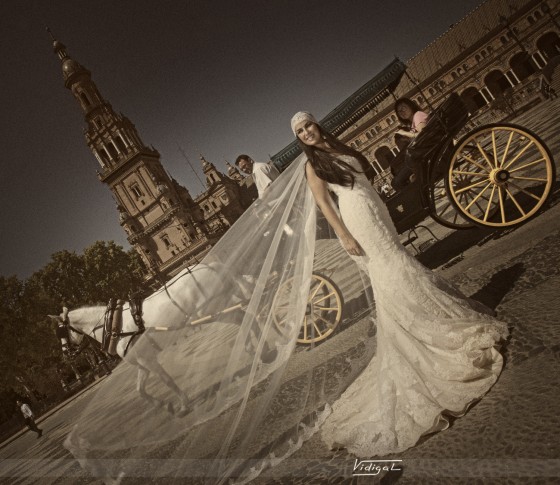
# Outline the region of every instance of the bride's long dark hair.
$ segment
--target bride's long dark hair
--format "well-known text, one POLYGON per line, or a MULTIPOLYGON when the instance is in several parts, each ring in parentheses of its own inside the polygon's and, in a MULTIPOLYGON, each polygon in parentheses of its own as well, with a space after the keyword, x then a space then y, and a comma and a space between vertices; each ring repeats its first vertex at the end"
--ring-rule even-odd
POLYGON ((327 182, 343 186, 349 186, 353 187, 355 181, 355 177, 354 173, 361 173, 345 162, 336 156, 338 155, 348 155, 357 159, 362 167, 362 173, 365 173, 369 180, 372 181, 375 175, 375 171, 364 155, 338 140, 335 136, 323 129, 320 125, 316 124, 319 130, 321 136, 333 150, 334 153, 326 152, 316 147, 307 145, 297 138, 298 143, 306 155, 308 160, 318 177, 327 182))

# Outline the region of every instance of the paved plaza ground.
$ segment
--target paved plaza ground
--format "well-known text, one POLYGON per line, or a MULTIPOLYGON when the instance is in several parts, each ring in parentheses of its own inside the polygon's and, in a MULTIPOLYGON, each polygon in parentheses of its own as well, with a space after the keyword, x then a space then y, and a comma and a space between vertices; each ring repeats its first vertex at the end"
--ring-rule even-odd
MULTIPOLYGON (((254 484, 368 484, 373 483, 424 484, 525 484, 560 483, 560 418, 558 414, 558 401, 560 397, 560 320, 557 305, 560 282, 560 190, 556 185, 551 205, 536 218, 520 227, 502 232, 480 229, 453 231, 426 220, 426 223, 440 241, 430 241, 431 234, 419 231, 419 243, 425 250, 417 257, 424 263, 459 286, 464 293, 495 309, 499 318, 509 323, 511 336, 504 350, 506 361, 504 372, 489 393, 463 417, 454 421, 449 429, 425 439, 415 447, 401 454, 385 458, 396 460, 393 471, 382 471, 376 476, 354 476, 355 457, 342 450, 327 450, 318 432, 292 456, 255 480, 254 484)), ((13 484, 58 484, 95 483, 94 479, 83 472, 62 445, 74 419, 90 398, 90 391, 86 391, 39 421, 46 434, 38 440, 33 433, 25 432, 0 445, 0 482, 13 484)), ((560 133, 557 128, 560 115, 560 100, 544 102, 516 120, 537 132, 550 147, 556 159, 560 161, 560 133)), ((352 359, 357 341, 371 341, 364 326, 359 323, 342 329, 329 344, 342 360, 352 359)), ((341 271, 334 275, 344 292, 351 292, 352 276, 341 271)), ((335 267, 340 253, 327 247, 322 249, 326 264, 335 267)), ((305 351, 295 357, 305 363, 305 351)), ((187 479, 177 483, 192 483, 187 479)))

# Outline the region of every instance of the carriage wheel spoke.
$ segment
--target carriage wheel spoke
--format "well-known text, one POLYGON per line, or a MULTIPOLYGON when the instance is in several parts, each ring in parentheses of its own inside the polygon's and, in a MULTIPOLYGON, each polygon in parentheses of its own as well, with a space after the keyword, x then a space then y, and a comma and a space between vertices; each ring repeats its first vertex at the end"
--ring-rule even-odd
MULTIPOLYGON (((451 167, 445 180, 453 206, 462 217, 484 226, 509 226, 517 224, 522 220, 533 217, 551 194, 551 180, 555 178, 555 165, 546 146, 537 136, 520 126, 507 124, 502 125, 496 124, 479 128, 473 133, 466 136, 464 142, 454 150, 451 167)), ((448 215, 447 219, 453 218, 448 215)))
POLYGON ((487 174, 484 174, 480 172, 474 172, 458 170, 454 170, 456 171, 453 171, 453 174, 467 175, 479 177, 487 177, 487 174))
POLYGON ((445 214, 447 210, 451 208, 451 204, 450 203, 446 203, 440 211, 441 216, 442 215, 445 214))
POLYGON ((547 178, 543 178, 525 177, 521 177, 517 176, 515 177, 511 177, 510 181, 511 180, 523 180, 528 181, 543 182, 547 182, 548 179, 547 178))
MULTIPOLYGON (((314 273, 312 277, 307 304, 307 310, 301 320, 301 326, 298 330, 297 342, 307 344, 322 340, 327 337, 333 332, 340 321, 342 303, 338 288, 327 278, 314 273)), ((271 307, 271 312, 273 320, 277 326, 279 331, 285 334, 293 322, 291 316, 295 307, 288 299, 289 294, 283 290, 289 285, 294 290, 293 278, 280 285, 271 307)))
POLYGON ((275 305, 275 309, 282 311, 283 310, 287 310, 294 307, 294 306, 289 304, 285 304, 283 305, 275 305))
POLYGON ((480 181, 470 185, 471 186, 464 187, 455 191, 456 194, 460 194, 464 192, 468 191, 483 184, 486 180, 481 180, 483 181, 480 181))
MULTIPOLYGON (((477 196, 473 198, 473 199, 465 208, 466 211, 468 211, 472 205, 478 201, 482 196, 484 193, 492 184, 489 182, 477 195, 477 196)), ((492 198, 493 197, 490 197, 490 201, 492 198)))
POLYGON ((477 140, 477 146, 479 151, 490 167, 492 169, 494 168, 486 152, 481 146, 479 142, 477 140))
POLYGON ((282 317, 284 318, 277 319, 277 321, 278 325, 283 326, 287 321, 287 316, 282 317))
MULTIPOLYGON (((481 170, 485 172, 490 173, 490 170, 480 164, 471 157, 467 155, 463 154, 462 156, 466 159, 472 164, 481 170)), ((455 171, 452 172, 455 173, 455 171)))
POLYGON ((321 288, 325 285, 325 281, 321 281, 313 291, 312 294, 310 294, 308 301, 313 301, 313 299, 321 288))
POLYGON ((543 157, 539 159, 516 168, 509 171, 511 173, 517 172, 518 171, 524 169, 541 162, 545 161, 545 158, 543 157))
POLYGON ((500 211, 502 223, 506 223, 505 212, 505 205, 504 201, 503 194, 504 191, 500 188, 498 188, 498 194, 500 207, 500 211))
POLYGON ((309 301, 315 304, 319 303, 330 297, 335 295, 335 292, 333 291, 325 295, 320 298, 313 300, 310 299, 309 301))
POLYGON ((513 202, 520 214, 524 217, 526 216, 526 213, 525 212, 518 202, 514 196, 509 190, 507 187, 506 189, 505 189, 510 198, 513 202))
POLYGON ((485 190, 484 189, 478 193, 478 196, 475 202, 475 205, 480 213, 483 214, 485 211, 480 203, 482 201, 490 202, 490 199, 485 196, 484 194, 485 190))
POLYGON ((487 221, 490 211, 491 205, 492 207, 492 203, 491 201, 493 200, 494 194, 496 187, 497 186, 493 185, 492 188, 490 199, 485 211, 483 221, 487 221))
POLYGON ((319 315, 318 314, 317 318, 318 319, 313 322, 313 324, 319 335, 322 335, 330 331, 332 331, 333 326, 330 322, 319 315), (321 331, 317 324, 317 320, 318 321, 321 320, 324 324, 326 328, 321 331))
POLYGON ((315 329, 318 335, 318 336, 322 336, 323 334, 323 333, 320 329, 315 321, 313 321, 313 326, 315 329))
POLYGON ((509 136, 508 141, 506 145, 502 159, 499 165, 501 169, 502 166, 503 167, 504 164, 508 153, 511 142, 513 138, 514 133, 515 132, 511 131, 509 136))
POLYGON ((521 192, 530 197, 540 202, 541 198, 528 191, 524 188, 512 182, 510 182, 510 184, 521 192))
POLYGON ((494 165, 494 167, 497 167, 498 165, 497 151, 495 135, 495 130, 492 130, 491 134, 493 151, 494 165))
POLYGON ((507 169, 511 166, 511 165, 517 161, 517 159, 521 157, 530 146, 534 144, 530 139, 523 149, 519 151, 515 157, 504 167, 502 168, 507 169))

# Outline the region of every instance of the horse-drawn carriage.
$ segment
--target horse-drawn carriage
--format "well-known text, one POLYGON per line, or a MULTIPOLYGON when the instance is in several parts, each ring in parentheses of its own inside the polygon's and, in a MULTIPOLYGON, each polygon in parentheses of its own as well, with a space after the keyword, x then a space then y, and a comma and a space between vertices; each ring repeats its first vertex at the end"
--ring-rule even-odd
MULTIPOLYGON (((387 200, 388 209, 399 233, 412 229, 428 216, 444 226, 459 229, 481 226, 500 229, 522 224, 537 214, 549 200, 556 177, 556 169, 550 151, 538 136, 522 126, 506 123, 484 125, 462 134, 457 141, 469 118, 469 112, 458 95, 453 94, 433 111, 425 128, 406 149, 405 161, 416 175, 416 180, 387 200)), ((303 344, 313 344, 329 338, 342 320, 343 295, 336 282, 323 271, 314 271, 307 296, 306 309, 297 342, 303 344)), ((256 313, 256 320, 264 320, 269 314, 278 333, 284 334, 289 323, 293 278, 279 280, 278 273, 271 271, 264 286, 266 304, 256 313)), ((117 345, 122 339, 127 341, 119 353, 124 355, 137 335, 144 333, 141 302, 131 302, 131 307, 137 314, 123 331, 123 323, 113 325, 112 320, 105 324, 105 338, 93 330, 91 335, 102 342, 112 338, 111 353, 116 354, 117 345)), ((204 315, 189 317, 198 290, 191 288, 195 292, 187 304, 176 305, 192 327, 218 320, 234 312, 246 312, 248 303, 241 298, 204 315)), ((167 295, 160 292, 161 297, 175 303, 166 288, 167 295)), ((196 284, 196 278, 188 269, 183 276, 189 276, 196 284)), ((205 283, 194 285, 199 288, 209 284, 205 283)), ((150 322, 151 329, 158 328, 150 322)), ((97 324, 96 330, 104 326, 97 324)), ((150 315, 148 319, 158 318, 150 315)))
MULTIPOLYGON (((462 134, 457 142, 456 137, 463 131, 469 118, 469 112, 458 95, 452 93, 431 115, 425 128, 406 149, 405 161, 416 175, 416 180, 387 200, 389 211, 399 233, 412 229, 428 216, 444 226, 456 229, 462 229, 480 226, 495 228, 507 228, 524 223, 536 215, 549 199, 557 175, 551 152, 538 136, 522 126, 508 123, 488 124, 462 134)), ((313 271, 307 299, 306 310, 297 341, 302 344, 318 343, 333 334, 343 317, 343 294, 334 280, 323 271, 313 271)), ((291 278, 279 280, 276 272, 271 272, 264 286, 267 304, 260 308, 256 316, 258 320, 269 314, 277 331, 281 334, 286 331, 293 282, 291 278)), ((218 320, 229 313, 247 311, 247 302, 241 298, 236 301, 207 314, 187 319, 191 327, 218 320)), ((124 354, 136 336, 143 332, 143 325, 137 314, 135 326, 132 321, 126 333, 106 323, 106 336, 113 332, 112 353, 116 353, 116 345, 124 337, 129 337, 124 354)), ((190 312, 188 305, 180 309, 184 316, 190 312)), ((138 308, 140 303, 131 303, 131 309, 138 308)))
MULTIPOLYGON (((365 284, 356 292, 347 291, 346 280, 359 278, 354 267, 344 268, 337 262, 332 264, 345 273, 343 278, 316 272, 309 281, 307 269, 323 266, 315 251, 306 252, 305 240, 299 246, 281 232, 290 225, 294 234, 303 235, 317 220, 288 217, 300 207, 294 204, 295 210, 280 213, 267 227, 273 230, 274 257, 266 254, 268 244, 259 245, 264 233, 252 224, 231 227, 226 245, 222 239, 202 263, 175 276, 171 281, 141 302, 131 302, 132 314, 124 303, 117 327, 109 329, 117 344, 113 348, 135 366, 120 366, 99 395, 69 442, 74 454, 88 453, 89 444, 96 443, 92 463, 115 463, 111 460, 97 460, 122 446, 129 447, 129 442, 123 443, 113 422, 98 419, 100 408, 109 410, 102 415, 127 416, 139 433, 133 436, 143 445, 156 443, 164 426, 168 437, 175 437, 187 430, 193 453, 207 453, 195 436, 206 436, 200 424, 215 419, 215 429, 223 432, 226 452, 232 442, 241 443, 241 451, 252 457, 255 451, 269 450, 269 429, 253 433, 259 439, 253 450, 237 439, 255 423, 268 423, 263 414, 275 409, 279 429, 310 430, 298 425, 305 416, 291 412, 290 404, 301 403, 314 419, 328 392, 339 394, 335 373, 351 375, 361 367, 344 359, 333 358, 333 347, 346 346, 356 352, 356 361, 369 362, 375 347, 364 344, 371 327, 364 321, 355 325, 339 339, 329 339, 343 318, 343 287, 349 306, 369 311, 362 297, 368 290, 365 284), (293 352, 294 336, 299 333, 297 341, 307 344, 322 342, 318 352, 293 352), (185 417, 186 424, 168 418, 170 414, 185 417), (150 373, 157 377, 149 385, 145 384, 150 373), (132 388, 132 372, 136 372, 136 387, 132 388), (253 242, 249 248, 242 247, 245 240, 253 242), (276 251, 285 242, 285 251, 276 251), (233 274, 233 281, 224 280, 233 274)), ((452 227, 479 224, 491 227, 507 227, 520 224, 536 214, 549 198, 556 171, 549 151, 535 134, 515 125, 485 125, 465 134, 457 144, 453 140, 467 119, 466 112, 452 109, 458 98, 452 97, 445 109, 437 110, 406 156, 424 159, 416 186, 418 206, 435 219, 452 227)), ((103 342, 102 329, 107 308, 101 306, 71 310, 68 321, 83 333, 103 342)), ((324 261, 333 261, 334 250, 344 253, 337 240, 323 240, 330 252, 324 261)), ((284 208, 285 198, 275 205, 284 208)), ((285 195, 291 202, 297 196, 285 195)))
MULTIPOLYGON (((466 106, 457 94, 453 93, 432 113, 425 128, 405 150, 404 161, 416 176, 416 180, 385 201, 399 234, 411 230, 428 216, 440 224, 453 229, 468 229, 478 226, 503 229, 522 224, 538 214, 550 198, 556 178, 556 169, 551 152, 539 136, 522 126, 510 123, 487 124, 468 131, 464 130, 470 115, 466 106)), ((306 344, 323 340, 333 333, 341 319, 343 297, 335 282, 316 272, 309 296, 309 307, 298 342, 306 344)), ((278 323, 282 322, 281 303, 271 309, 278 323)))
POLYGON ((429 216, 442 225, 455 229, 465 229, 477 226, 497 228, 506 228, 524 223, 536 215, 549 199, 556 177, 556 168, 550 151, 538 136, 523 126, 509 123, 499 123, 483 125, 465 133, 465 126, 469 118, 469 111, 459 96, 453 92, 431 115, 426 126, 406 150, 404 161, 416 175, 416 180, 388 200, 387 205, 399 233, 403 232, 429 216))
MULTIPOLYGON (((386 201, 391 216, 399 234, 411 230, 428 216, 440 224, 453 229, 469 229, 477 226, 504 229, 525 223, 537 214, 549 201, 556 178, 556 168, 550 151, 538 135, 518 124, 506 123, 497 123, 480 126, 472 130, 465 129, 470 116, 466 105, 456 93, 452 93, 431 115, 425 128, 407 148, 404 154, 404 163, 409 165, 416 177, 414 181, 386 201)), ((317 342, 331 335, 340 321, 341 307, 336 313, 319 316, 321 329, 316 327, 311 312, 303 324, 299 343, 317 342), (310 325, 314 325, 316 333, 313 338, 308 338, 310 325), (333 318, 331 324, 325 322, 325 317, 333 318)), ((325 284, 329 289, 325 296, 333 295, 331 304, 341 305, 343 300, 340 291, 334 283, 327 279, 325 284)), ((310 306, 317 292, 312 288, 310 294, 310 306)), ((316 274, 317 281, 322 281, 321 274, 316 274)))

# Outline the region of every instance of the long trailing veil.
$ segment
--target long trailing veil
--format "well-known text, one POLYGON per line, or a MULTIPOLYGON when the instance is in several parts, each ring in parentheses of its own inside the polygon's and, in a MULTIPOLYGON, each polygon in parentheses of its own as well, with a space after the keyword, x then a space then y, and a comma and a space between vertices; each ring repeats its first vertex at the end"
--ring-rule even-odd
MULTIPOLYGON (((327 403, 333 402, 371 359, 376 347, 369 342, 376 330, 372 316, 373 301, 365 278, 320 217, 304 176, 304 156, 297 158, 270 187, 262 199, 254 203, 198 265, 212 275, 194 271, 168 282, 168 294, 161 290, 144 301, 146 331, 110 377, 101 383, 64 444, 90 473, 107 481, 132 476, 140 480, 188 479, 188 483, 245 483, 293 453, 320 425, 327 413, 327 403), (157 360, 186 398, 189 409, 186 413, 171 412, 171 406, 152 407, 137 391, 138 360, 134 355, 157 360), (168 306, 157 307, 163 296, 172 298, 174 312, 168 306), (148 328, 158 326, 172 329, 164 332, 148 328)), ((171 404, 175 398, 166 380, 152 374, 146 381, 146 392, 171 404)))

